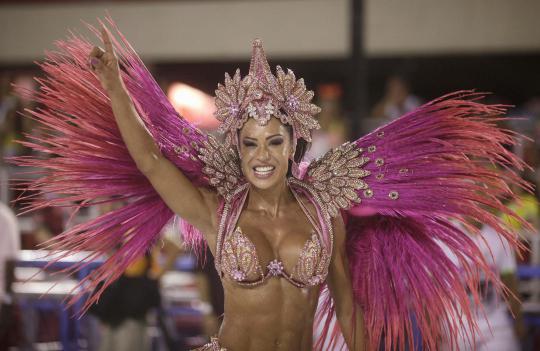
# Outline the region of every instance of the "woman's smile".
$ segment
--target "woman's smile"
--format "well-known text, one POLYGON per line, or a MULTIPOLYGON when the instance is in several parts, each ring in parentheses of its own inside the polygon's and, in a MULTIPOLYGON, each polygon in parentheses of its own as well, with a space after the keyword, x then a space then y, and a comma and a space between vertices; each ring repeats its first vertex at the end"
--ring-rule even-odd
POLYGON ((257 166, 253 167, 254 173, 257 178, 261 179, 265 179, 271 177, 274 173, 275 167, 273 166, 267 165, 269 166, 257 166))

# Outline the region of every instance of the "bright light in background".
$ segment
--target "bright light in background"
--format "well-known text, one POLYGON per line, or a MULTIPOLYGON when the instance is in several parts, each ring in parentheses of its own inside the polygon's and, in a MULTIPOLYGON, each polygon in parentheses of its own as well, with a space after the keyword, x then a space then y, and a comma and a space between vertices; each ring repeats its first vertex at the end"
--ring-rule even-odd
POLYGON ((219 122, 213 116, 215 109, 214 99, 207 94, 186 84, 180 83, 172 83, 168 90, 168 97, 176 111, 186 119, 200 128, 205 129, 212 129, 217 128, 219 122))

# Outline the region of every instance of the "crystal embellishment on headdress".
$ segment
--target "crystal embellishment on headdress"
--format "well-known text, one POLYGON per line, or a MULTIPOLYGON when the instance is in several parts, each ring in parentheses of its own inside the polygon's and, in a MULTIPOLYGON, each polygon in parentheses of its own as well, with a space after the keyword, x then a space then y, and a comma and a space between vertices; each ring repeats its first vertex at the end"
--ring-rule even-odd
POLYGON ((242 79, 238 68, 232 78, 226 72, 224 84, 218 84, 215 97, 216 109, 215 117, 222 122, 218 129, 219 133, 234 132, 242 127, 248 118, 253 118, 261 125, 266 125, 272 116, 280 119, 282 123, 291 125, 293 129, 294 139, 302 138, 309 142, 311 138, 311 131, 320 127, 314 116, 321 111, 319 107, 311 103, 314 93, 306 89, 303 79, 296 80, 294 73, 289 69, 286 74, 278 65, 276 69, 276 77, 272 74, 263 49, 261 41, 257 39, 253 43, 249 74, 242 79))

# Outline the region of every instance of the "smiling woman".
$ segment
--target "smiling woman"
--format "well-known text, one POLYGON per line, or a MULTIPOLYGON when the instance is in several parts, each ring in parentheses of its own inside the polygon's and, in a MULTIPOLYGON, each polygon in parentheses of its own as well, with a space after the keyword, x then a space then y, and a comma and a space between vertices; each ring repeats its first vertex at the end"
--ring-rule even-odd
POLYGON ((271 118, 267 125, 261 126, 253 119, 248 120, 244 125, 240 132, 240 153, 241 167, 243 174, 250 183, 256 187, 262 189, 269 189, 276 186, 280 182, 282 186, 285 183, 289 165, 289 159, 293 158, 294 153, 292 137, 285 126, 276 118, 271 118))
MULTIPOLYGON (((281 123, 278 118, 272 118, 269 124, 273 124, 278 123, 286 129, 286 134, 280 128, 279 132, 265 138, 271 141, 270 144, 276 146, 285 144, 285 140, 288 136, 289 145, 291 148, 291 155, 288 156, 287 165, 287 177, 293 176, 293 171, 298 173, 298 166, 302 161, 306 153, 309 149, 310 143, 301 138, 296 141, 296 148, 293 150, 293 130, 290 125, 281 123), (274 141, 273 135, 277 137, 274 141)), ((241 142, 240 145, 247 147, 255 148, 257 144, 253 138, 246 137, 246 140, 241 142), (252 139, 250 143, 250 139, 252 139)), ((259 170, 263 173, 274 169, 267 168, 259 170)), ((238 140, 243 140, 240 136, 240 130, 237 136, 238 140)), ((247 122, 242 130, 247 130, 248 123, 247 122)), ((241 148, 238 148, 238 153, 242 154, 241 148)))
POLYGON ((291 70, 271 72, 260 41, 255 39, 249 73, 243 78, 238 71, 216 90, 216 116, 226 137, 224 144, 204 134, 176 113, 125 38, 117 41, 104 26, 101 31, 104 48, 93 47, 79 36, 58 44, 63 54, 52 54, 42 66, 48 76, 38 100, 46 108, 31 112, 48 137, 25 143, 32 148, 59 156, 46 160, 31 157, 15 159, 19 165, 43 167, 43 177, 33 182, 34 189, 64 194, 46 204, 63 206, 77 200, 85 205, 119 194, 130 201, 127 206, 71 229, 54 240, 53 247, 70 251, 95 250, 89 260, 114 249, 122 236, 122 246, 82 284, 91 290, 102 281, 103 285, 87 302, 86 307, 133 261, 153 244, 161 228, 176 214, 182 218, 184 240, 196 250, 207 244, 213 255, 225 292, 225 315, 219 335, 200 350, 335 350, 337 338, 342 336, 349 350, 389 349, 422 343, 426 349, 436 349, 440 339, 452 344, 465 327, 474 339, 475 329, 467 291, 476 297, 480 270, 500 293, 501 284, 480 253, 479 248, 454 222, 459 222, 469 229, 468 219, 485 223, 515 246, 518 239, 492 211, 496 210, 527 224, 499 201, 514 196, 508 183, 528 187, 515 172, 524 164, 505 148, 515 142, 515 135, 494 126, 504 112, 504 106, 479 104, 482 94, 466 91, 450 94, 424 105, 356 141, 342 144, 305 168, 298 167, 313 130, 319 127, 315 117, 321 109, 310 103, 314 95, 291 70), (461 267, 451 262, 441 248, 441 243, 458 257, 461 267), (420 340, 413 340, 413 323, 420 327, 420 340))

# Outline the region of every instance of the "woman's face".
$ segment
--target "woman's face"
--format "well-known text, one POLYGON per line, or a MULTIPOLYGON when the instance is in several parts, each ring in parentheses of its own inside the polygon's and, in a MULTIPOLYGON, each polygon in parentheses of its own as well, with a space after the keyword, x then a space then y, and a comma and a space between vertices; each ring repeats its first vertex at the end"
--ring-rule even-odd
POLYGON ((250 118, 244 125, 240 132, 239 139, 239 146, 241 165, 243 173, 247 180, 254 186, 261 189, 269 189, 283 181, 286 177, 288 168, 288 162, 289 158, 293 152, 290 134, 285 126, 276 118, 271 118, 269 122, 264 126, 260 126, 254 119, 250 118))

